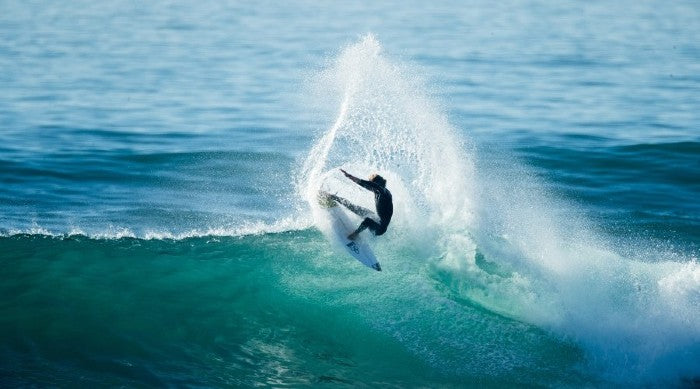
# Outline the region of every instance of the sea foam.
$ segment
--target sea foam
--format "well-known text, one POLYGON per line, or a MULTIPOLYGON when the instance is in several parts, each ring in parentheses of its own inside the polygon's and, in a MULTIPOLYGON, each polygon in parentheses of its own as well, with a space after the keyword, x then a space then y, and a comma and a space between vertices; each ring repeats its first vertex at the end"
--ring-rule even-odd
POLYGON ((497 313, 535 325, 585 349, 589 363, 604 379, 616 382, 644 382, 697 376, 700 372, 700 350, 699 267, 696 259, 688 256, 646 255, 645 242, 635 242, 629 247, 622 247, 600 232, 575 206, 556 198, 535 175, 515 159, 507 160, 504 166, 480 162, 475 148, 464 134, 453 127, 444 112, 412 70, 386 58, 376 37, 369 35, 344 49, 316 81, 316 88, 325 92, 323 104, 329 101, 339 104, 335 123, 321 134, 299 170, 298 194, 313 206, 319 187, 371 207, 372 200, 337 171, 341 167, 360 177, 376 172, 386 177, 395 202, 395 212, 390 230, 383 240, 429 248, 423 251, 437 271, 449 274, 449 285, 458 295, 497 313))

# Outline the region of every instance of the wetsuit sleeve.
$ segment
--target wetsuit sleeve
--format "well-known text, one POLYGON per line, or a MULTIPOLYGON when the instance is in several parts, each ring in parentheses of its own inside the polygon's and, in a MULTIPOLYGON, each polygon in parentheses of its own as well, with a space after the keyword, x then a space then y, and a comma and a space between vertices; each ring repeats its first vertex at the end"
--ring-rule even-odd
POLYGON ((373 182, 361 179, 356 183, 364 188, 373 192, 378 193, 382 191, 382 187, 377 184, 373 182))

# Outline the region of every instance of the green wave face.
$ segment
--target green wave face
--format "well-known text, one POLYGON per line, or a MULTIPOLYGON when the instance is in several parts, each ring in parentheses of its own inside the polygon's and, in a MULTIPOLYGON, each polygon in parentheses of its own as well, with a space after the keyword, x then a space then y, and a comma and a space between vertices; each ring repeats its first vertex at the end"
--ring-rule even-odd
POLYGON ((0 239, 6 250, 0 256, 0 264, 5 270, 0 282, 4 310, 0 323, 4 382, 14 385, 55 382, 59 379, 104 385, 255 385, 341 383, 365 386, 385 385, 418 386, 473 384, 535 384, 539 382, 590 382, 591 378, 577 371, 584 358, 576 347, 534 327, 497 315, 466 300, 455 299, 448 280, 440 278, 427 260, 407 248, 384 257, 385 273, 373 272, 348 257, 336 254, 317 231, 308 230, 234 238, 191 238, 182 240, 94 239, 81 236, 62 238, 23 234, 0 239))

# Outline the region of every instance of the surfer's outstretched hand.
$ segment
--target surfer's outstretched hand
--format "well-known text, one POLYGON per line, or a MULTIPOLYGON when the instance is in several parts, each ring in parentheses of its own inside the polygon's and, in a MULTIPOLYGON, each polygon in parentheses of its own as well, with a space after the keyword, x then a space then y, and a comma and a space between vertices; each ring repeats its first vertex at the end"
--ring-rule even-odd
POLYGON ((357 178, 350 174, 345 171, 344 169, 340 169, 341 172, 348 178, 355 182, 357 182, 357 178))

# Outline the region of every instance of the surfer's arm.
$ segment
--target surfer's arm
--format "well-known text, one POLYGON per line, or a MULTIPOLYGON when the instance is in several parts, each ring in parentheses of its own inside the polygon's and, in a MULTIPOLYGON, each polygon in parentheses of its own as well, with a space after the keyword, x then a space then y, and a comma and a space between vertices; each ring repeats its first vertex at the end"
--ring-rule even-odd
POLYGON ((360 184, 360 180, 361 182, 362 180, 354 176, 349 173, 347 173, 344 169, 340 169, 341 172, 348 178, 354 182, 358 184, 360 184))
POLYGON ((375 192, 381 190, 381 187, 375 183, 370 181, 364 180, 354 176, 348 173, 344 170, 340 169, 343 174, 348 178, 357 184, 368 190, 375 192))
POLYGON ((373 192, 377 192, 381 190, 381 187, 377 184, 373 182, 361 179, 352 175, 348 173, 344 170, 340 169, 343 174, 348 178, 351 180, 364 188, 373 192))
POLYGON ((364 188, 373 192, 379 192, 381 191, 381 187, 377 184, 373 182, 361 179, 357 179, 359 180, 355 181, 356 183, 364 188))

